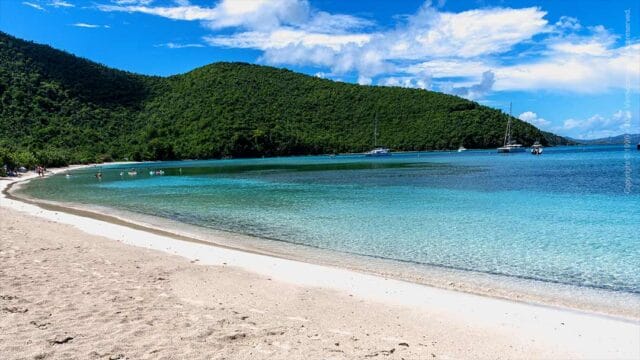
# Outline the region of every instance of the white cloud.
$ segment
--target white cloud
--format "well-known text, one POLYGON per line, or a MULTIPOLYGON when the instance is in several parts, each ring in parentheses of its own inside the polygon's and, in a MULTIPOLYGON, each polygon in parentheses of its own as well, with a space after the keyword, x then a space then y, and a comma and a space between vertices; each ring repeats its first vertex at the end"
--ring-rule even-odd
POLYGON ((344 32, 362 29, 374 25, 372 22, 366 19, 355 17, 350 15, 338 14, 332 14, 325 12, 319 11, 317 12, 312 12, 309 20, 300 26, 308 31, 315 32, 331 33, 344 32))
POLYGON ((562 31, 567 30, 576 31, 581 30, 582 26, 577 18, 566 16, 561 16, 560 18, 555 24, 556 29, 562 31))
POLYGON ((217 16, 213 8, 204 8, 197 6, 160 7, 151 7, 140 5, 130 5, 126 6, 112 5, 99 5, 98 8, 103 11, 110 12, 128 12, 130 13, 137 12, 164 17, 174 20, 186 20, 190 21, 195 20, 211 20, 217 16))
POLYGON ((248 32, 240 33, 230 36, 207 36, 203 39, 210 44, 215 46, 219 46, 241 48, 251 48, 263 50, 283 49, 292 46, 299 46, 310 48, 321 46, 326 47, 334 51, 340 51, 346 44, 354 44, 360 46, 369 41, 370 36, 365 34, 349 34, 343 35, 335 34, 313 33, 308 32, 291 28, 281 28, 272 32, 248 32))
POLYGON ((310 13, 310 8, 307 0, 222 0, 213 7, 204 7, 183 3, 177 6, 152 7, 140 2, 125 1, 117 5, 99 5, 98 8, 103 11, 137 12, 164 17, 175 20, 203 21, 206 26, 215 29, 234 27, 242 27, 250 29, 259 29, 263 30, 276 28, 282 25, 293 24, 299 24, 307 21, 310 13))
POLYGON ((23 5, 28 6, 41 11, 45 11, 45 9, 40 5, 35 3, 29 2, 22 2, 23 5))
MULTIPOLYGON (((404 76, 418 76, 412 84, 422 84, 425 70, 431 70, 430 75, 444 76, 433 72, 445 65, 451 56, 466 57, 491 54, 498 51, 503 51, 545 29, 546 20, 542 19, 545 13, 536 8, 518 9, 497 9, 477 10, 460 13, 440 13, 428 6, 423 6, 419 12, 408 19, 406 23, 391 31, 370 33, 361 31, 371 24, 363 19, 318 12, 309 25, 296 28, 282 27, 269 31, 256 31, 205 37, 208 43, 215 46, 251 48, 266 51, 261 59, 268 64, 279 65, 312 65, 329 67, 331 72, 339 74, 356 71, 359 76, 372 77, 389 70, 400 70, 394 63, 427 58, 436 58, 430 62, 425 62, 420 66, 409 67, 409 73, 404 76), (316 27, 316 23, 328 24, 327 19, 335 21, 330 26, 316 27)), ((479 76, 490 68, 479 64, 483 71, 477 70, 468 75, 479 76)), ((390 77, 391 81, 397 81, 396 77, 390 77)))
POLYGON ((463 86, 457 87, 450 84, 446 84, 441 87, 442 91, 449 93, 469 99, 473 100, 478 99, 482 97, 491 91, 495 82, 495 74, 491 71, 486 71, 482 73, 482 77, 480 81, 476 84, 468 86, 463 86))
POLYGON ((509 8, 496 8, 473 10, 458 13, 440 12, 426 4, 414 15, 410 17, 406 25, 387 35, 393 58, 402 59, 412 59, 428 57, 450 57, 469 58, 477 56, 500 53, 509 50, 515 45, 531 38, 535 35, 547 31, 547 20, 543 19, 546 13, 538 8, 513 9, 509 8))
POLYGON ((117 4, 120 5, 149 5, 155 0, 112 0, 112 2, 117 4))
POLYGON ((364 76, 363 77, 362 75, 358 77, 357 82, 358 84, 363 85, 371 85, 373 81, 372 78, 364 76))
POLYGON ((73 4, 63 0, 53 0, 47 5, 58 8, 59 7, 74 7, 74 5, 73 4))
POLYGON ((80 23, 75 23, 70 25, 73 26, 83 28, 110 28, 110 26, 108 25, 100 25, 87 23, 79 22, 80 23))
POLYGON ((202 38, 207 45, 219 47, 254 49, 262 51, 258 61, 271 65, 315 66, 335 76, 349 75, 359 79, 364 83, 377 83, 396 86, 427 87, 446 91, 477 100, 491 91, 533 91, 542 90, 585 93, 593 93, 625 88, 628 77, 633 91, 640 87, 640 43, 616 47, 617 38, 601 26, 585 27, 575 18, 564 16, 550 24, 546 12, 538 7, 518 8, 484 8, 460 12, 445 12, 427 2, 414 14, 397 19, 395 26, 382 30, 369 20, 349 15, 329 13, 312 8, 308 0, 220 0, 209 7, 192 5, 187 0, 173 0, 176 5, 152 6, 150 0, 114 0, 117 5, 98 5, 101 10, 145 13, 175 20, 199 21, 213 32, 202 38))
POLYGON ((539 128, 544 128, 548 127, 551 123, 551 122, 543 118, 538 117, 538 116, 535 112, 529 111, 528 111, 521 113, 518 117, 519 119, 529 123, 539 128))
POLYGON ((408 76, 393 76, 380 79, 378 85, 386 86, 399 87, 403 87, 423 89, 430 89, 431 79, 427 77, 421 78, 412 77, 408 76))
POLYGON ((159 44, 155 45, 155 47, 165 47, 171 49, 194 48, 200 48, 205 47, 205 45, 196 43, 192 43, 182 44, 178 43, 168 42, 169 43, 159 44))
POLYGON ((403 68, 402 71, 411 74, 418 74, 425 73, 440 77, 475 77, 484 72, 490 70, 493 66, 483 61, 448 59, 437 59, 413 64, 403 68))
POLYGON ((501 67, 495 70, 497 77, 496 90, 534 90, 539 89, 565 91, 580 93, 597 93, 616 88, 623 89, 627 87, 627 78, 629 78, 631 89, 637 91, 640 87, 640 43, 609 50, 601 56, 591 56, 587 54, 555 54, 532 62, 501 67))
POLYGON ((630 111, 618 110, 610 116, 602 116, 598 114, 592 116, 586 119, 577 119, 571 118, 564 121, 562 126, 555 129, 557 131, 562 131, 571 137, 582 139, 589 139, 614 136, 629 132, 634 128, 632 119, 632 115, 630 111))
POLYGON ((578 35, 574 33, 564 34, 550 38, 546 41, 548 49, 547 53, 554 54, 552 53, 599 56, 606 56, 609 50, 615 43, 617 36, 610 34, 603 26, 588 27, 589 35, 578 35))

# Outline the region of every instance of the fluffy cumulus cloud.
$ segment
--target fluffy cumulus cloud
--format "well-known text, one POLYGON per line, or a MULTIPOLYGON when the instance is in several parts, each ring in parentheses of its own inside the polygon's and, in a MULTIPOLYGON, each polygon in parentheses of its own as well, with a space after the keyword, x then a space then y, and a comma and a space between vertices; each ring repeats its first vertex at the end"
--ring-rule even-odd
POLYGON ((420 78, 415 77, 411 76, 393 76, 382 78, 377 84, 385 86, 404 87, 424 89, 431 89, 431 79, 427 76, 420 78))
MULTIPOLYGON (((115 0, 97 6, 101 11, 151 14, 173 20, 198 21, 211 32, 202 38, 207 45, 217 47, 252 49, 262 51, 258 61, 272 65, 311 66, 318 68, 324 77, 336 79, 350 76, 362 84, 412 87, 445 91, 472 99, 480 99, 493 91, 519 91, 546 90, 567 92, 594 93, 626 88, 628 81, 634 91, 640 87, 640 42, 616 46, 618 38, 601 26, 583 26, 577 18, 564 16, 551 23, 545 11, 538 7, 514 8, 501 7, 483 8, 459 12, 446 12, 427 1, 411 15, 396 18, 396 25, 384 28, 369 19, 345 14, 329 13, 313 7, 308 0, 221 0, 209 6, 192 5, 188 0, 163 2, 161 6, 150 0, 115 0)), ((536 119, 541 126, 546 120, 536 119)))
POLYGON ((550 126, 551 122, 540 117, 534 112, 530 111, 525 111, 527 112, 521 113, 518 117, 519 119, 529 123, 537 127, 542 128, 546 128, 550 126))
MULTIPOLYGON (((375 76, 381 85, 429 88, 432 78, 447 75, 437 71, 442 67, 455 67, 470 58, 501 53, 545 30, 547 22, 544 18, 545 13, 537 8, 476 10, 459 13, 441 13, 427 3, 395 28, 387 31, 371 31, 372 24, 369 20, 341 14, 331 14, 310 9, 307 2, 296 1, 300 6, 291 8, 298 17, 290 17, 276 26, 256 28, 245 23, 244 27, 253 30, 204 37, 206 42, 213 46, 259 49, 264 52, 261 60, 269 64, 326 67, 334 77, 356 72, 359 83, 371 84, 375 76), (402 73, 397 76, 383 76, 389 73, 402 73), (307 21, 291 21, 300 17, 307 21)), ((493 77, 487 78, 491 66, 475 61, 474 72, 465 71, 470 80, 480 83, 471 89, 450 88, 457 93, 465 93, 470 97, 477 97, 487 92, 493 84, 493 77)), ((460 65, 458 69, 468 69, 468 66, 460 65)))
POLYGON ((482 97, 491 91, 495 82, 495 74, 491 71, 486 71, 482 73, 482 77, 479 83, 468 86, 462 86, 458 87, 451 85, 447 86, 443 86, 443 88, 446 92, 463 97, 470 99, 478 99, 482 97))
POLYGON ((536 34, 546 31, 547 22, 544 18, 546 13, 537 8, 526 8, 522 9, 500 8, 473 10, 457 13, 439 12, 427 2, 415 15, 408 18, 407 23, 400 26, 397 30, 387 33, 384 37, 392 53, 390 57, 400 59, 446 58, 448 57, 467 58, 499 53, 510 50, 513 46, 521 42, 532 38, 536 34))

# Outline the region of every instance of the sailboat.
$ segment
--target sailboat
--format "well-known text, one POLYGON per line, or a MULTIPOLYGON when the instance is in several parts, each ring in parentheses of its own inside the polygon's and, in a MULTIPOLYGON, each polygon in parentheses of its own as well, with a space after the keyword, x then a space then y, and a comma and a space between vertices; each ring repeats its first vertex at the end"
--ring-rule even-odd
POLYGON ((525 152, 525 148, 521 144, 517 144, 517 143, 511 140, 511 132, 512 110, 512 105, 510 102, 510 109, 509 114, 506 131, 504 141, 504 145, 496 150, 500 153, 508 153, 525 152))
POLYGON ((371 150, 365 153, 365 156, 370 157, 374 157, 391 156, 390 150, 388 148, 382 147, 378 147, 377 145, 378 127, 378 118, 377 113, 376 113, 374 125, 374 148, 371 150))

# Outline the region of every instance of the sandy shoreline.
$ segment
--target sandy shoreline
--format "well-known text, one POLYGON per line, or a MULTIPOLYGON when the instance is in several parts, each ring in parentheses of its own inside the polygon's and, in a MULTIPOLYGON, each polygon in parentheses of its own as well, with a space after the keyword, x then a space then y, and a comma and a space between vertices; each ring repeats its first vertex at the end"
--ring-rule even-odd
POLYGON ((1 248, 0 306, 3 310, 0 353, 10 354, 10 358, 29 358, 41 354, 54 358, 116 356, 121 354, 133 358, 225 357, 230 358, 362 358, 369 356, 416 358, 442 357, 459 358, 640 358, 640 324, 571 310, 543 307, 446 290, 329 267, 193 242, 180 241, 166 235, 52 210, 9 199, 2 196, 0 209, 2 221, 1 248), (49 341, 55 332, 69 332, 81 323, 93 324, 62 345, 49 341), (55 323, 40 328, 30 323, 42 324, 36 314, 60 311, 69 307, 67 316, 59 315, 55 323), (163 333, 148 333, 149 319, 188 319, 189 326, 165 320, 163 333), (117 292, 123 299, 107 305, 121 312, 102 314, 100 303, 109 292, 117 292), (124 314, 141 322, 124 326, 111 321, 124 314), (101 333, 122 329, 123 338, 102 339, 101 333), (90 343, 99 337, 102 350, 89 350, 90 343), (49 280, 61 277, 67 288, 49 280), (131 267, 132 262, 144 269, 154 269, 151 273, 131 267), (157 353, 144 352, 152 345, 159 348, 157 353), (181 338, 179 343, 167 344, 168 338, 181 338), (103 276, 88 276, 89 269, 103 276), (126 290, 118 286, 122 281, 128 284, 126 290), (110 272, 117 272, 118 276, 105 276, 110 272), (87 300, 75 303, 75 297, 87 300))
POLYGON ((330 266, 393 279, 406 281, 438 288, 538 305, 565 308, 631 320, 640 321, 640 296, 635 294, 538 280, 504 276, 437 266, 410 263, 350 253, 344 253, 287 242, 206 228, 160 217, 96 205, 79 204, 39 199, 20 193, 20 189, 27 181, 11 183, 2 191, 7 198, 29 203, 50 211, 64 212, 128 227, 179 240, 254 253, 320 265, 330 266))

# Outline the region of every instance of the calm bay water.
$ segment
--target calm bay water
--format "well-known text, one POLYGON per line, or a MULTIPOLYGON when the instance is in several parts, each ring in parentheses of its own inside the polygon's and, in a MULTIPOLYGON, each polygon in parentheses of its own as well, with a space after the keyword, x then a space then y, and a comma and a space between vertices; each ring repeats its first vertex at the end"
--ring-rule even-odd
POLYGON ((106 206, 173 219, 195 225, 339 251, 408 262, 635 293, 640 292, 640 153, 634 149, 627 152, 620 146, 546 148, 543 156, 535 157, 527 153, 500 155, 492 151, 470 151, 463 153, 408 153, 373 159, 357 155, 332 157, 300 157, 261 159, 167 162, 136 165, 138 176, 128 176, 126 172, 130 167, 104 166, 101 182, 94 177, 95 169, 75 171, 70 178, 60 175, 29 183, 22 191, 31 196, 45 199, 106 206), (164 176, 149 175, 149 170, 164 169, 164 176))

